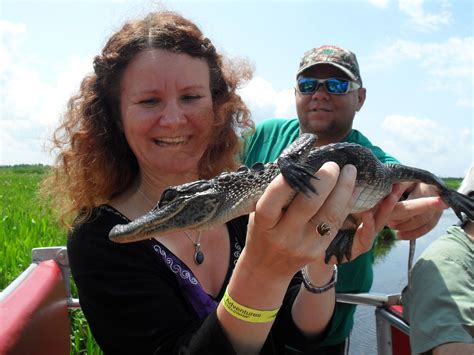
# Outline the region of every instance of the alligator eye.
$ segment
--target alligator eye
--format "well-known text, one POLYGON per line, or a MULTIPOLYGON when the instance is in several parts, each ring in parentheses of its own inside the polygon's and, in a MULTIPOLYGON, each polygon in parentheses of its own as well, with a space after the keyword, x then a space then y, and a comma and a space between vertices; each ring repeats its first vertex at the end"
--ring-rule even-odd
POLYGON ((236 170, 239 172, 248 172, 250 170, 247 166, 243 165, 242 165, 236 170))
POLYGON ((159 203, 160 206, 164 206, 163 205, 172 201, 178 196, 178 192, 173 188, 167 188, 169 189, 164 190, 161 196, 159 203))

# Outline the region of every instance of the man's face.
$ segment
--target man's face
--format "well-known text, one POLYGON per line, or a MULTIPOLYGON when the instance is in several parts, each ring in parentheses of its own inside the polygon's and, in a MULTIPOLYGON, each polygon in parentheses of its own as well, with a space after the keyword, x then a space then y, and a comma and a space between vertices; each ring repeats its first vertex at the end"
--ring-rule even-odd
MULTIPOLYGON (((318 135, 319 139, 319 144, 325 144, 340 141, 350 132, 355 114, 363 105, 365 98, 365 88, 360 88, 342 95, 329 94, 322 84, 314 94, 303 95, 295 88, 296 107, 300 124, 300 129, 302 133, 310 132, 318 135)), ((298 77, 309 77, 318 79, 337 78, 349 79, 345 73, 339 69, 331 65, 325 64, 320 64, 306 70, 298 77)))

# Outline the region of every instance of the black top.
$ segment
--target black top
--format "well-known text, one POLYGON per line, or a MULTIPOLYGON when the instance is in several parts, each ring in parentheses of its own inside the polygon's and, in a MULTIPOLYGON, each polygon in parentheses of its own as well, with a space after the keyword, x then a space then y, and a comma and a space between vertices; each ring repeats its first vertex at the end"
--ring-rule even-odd
MULTIPOLYGON (((245 215, 227 223, 231 247, 229 269, 218 297, 214 299, 203 291, 189 268, 160 243, 154 239, 125 244, 115 243, 109 240, 108 233, 114 225, 128 223, 128 219, 110 206, 103 205, 93 210, 91 217, 86 222, 75 225, 68 238, 68 253, 72 274, 78 290, 81 307, 97 342, 104 352, 116 354, 123 353, 132 354, 235 354, 233 349, 216 316, 216 307, 223 294, 228 283, 236 260, 240 254, 240 248, 244 246, 248 219, 245 215)), ((308 339, 301 334, 292 321, 291 306, 301 284, 301 278, 298 273, 292 280, 284 301, 261 353, 266 354, 289 354, 314 353, 321 339, 308 339)))

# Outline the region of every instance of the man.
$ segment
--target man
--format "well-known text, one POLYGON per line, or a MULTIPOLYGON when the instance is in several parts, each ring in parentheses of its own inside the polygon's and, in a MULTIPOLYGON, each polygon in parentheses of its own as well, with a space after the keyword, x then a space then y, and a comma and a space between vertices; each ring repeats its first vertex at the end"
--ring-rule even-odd
MULTIPOLYGON (((411 285, 403 291, 404 317, 410 321, 410 339, 412 354, 431 352, 435 355, 449 354, 468 355, 474 354, 474 228, 474 222, 466 218, 457 226, 449 227, 444 235, 440 237, 426 248, 413 267, 411 274, 411 285)), ((474 196, 474 166, 472 166, 458 191, 466 195, 474 196)))
MULTIPOLYGON (((295 96, 298 119, 287 120, 277 119, 268 119, 258 124, 255 133, 246 140, 244 163, 249 166, 256 162, 267 162, 274 161, 285 147, 296 139, 300 133, 312 132, 318 135, 317 146, 338 142, 352 142, 368 147, 383 163, 398 163, 396 159, 374 145, 360 132, 352 128, 355 115, 363 106, 366 96, 366 90, 363 86, 356 57, 354 53, 339 47, 325 45, 306 52, 301 60, 297 74, 297 82, 295 90, 295 96)), ((402 239, 413 239, 426 233, 435 226, 445 206, 439 197, 415 199, 422 196, 436 196, 435 188, 425 184, 406 184, 407 201, 398 203, 392 214, 390 226, 398 230, 398 237, 402 239)), ((340 293, 357 293, 369 291, 373 280, 373 252, 367 252, 351 262, 339 266, 340 271, 336 291, 340 293)), ((338 304, 330 328, 325 350, 329 355, 347 352, 348 337, 353 325, 354 305, 338 304)))

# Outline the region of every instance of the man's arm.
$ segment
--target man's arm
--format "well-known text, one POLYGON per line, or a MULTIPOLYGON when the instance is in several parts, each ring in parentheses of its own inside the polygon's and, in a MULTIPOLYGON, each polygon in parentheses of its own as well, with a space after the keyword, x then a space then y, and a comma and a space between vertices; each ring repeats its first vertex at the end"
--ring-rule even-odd
POLYGON ((436 187, 422 183, 407 183, 405 191, 408 199, 398 202, 393 211, 392 215, 388 223, 389 226, 397 231, 397 239, 415 239, 424 235, 433 229, 438 222, 444 209, 448 207, 442 200, 436 187))

